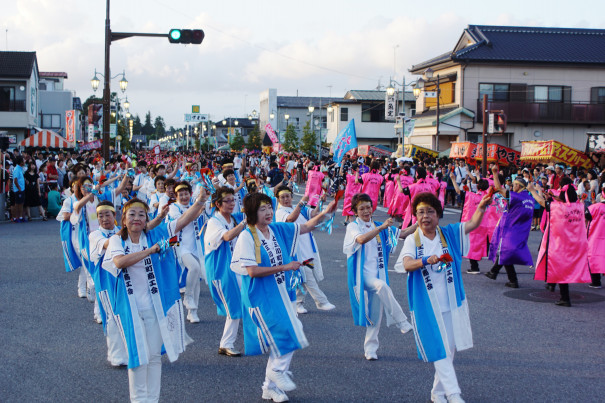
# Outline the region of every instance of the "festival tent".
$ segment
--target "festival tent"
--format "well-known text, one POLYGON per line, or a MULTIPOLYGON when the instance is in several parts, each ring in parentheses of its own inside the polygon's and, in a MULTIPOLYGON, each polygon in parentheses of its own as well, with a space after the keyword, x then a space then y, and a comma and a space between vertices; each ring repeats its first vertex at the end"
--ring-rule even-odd
POLYGON ((563 163, 572 166, 582 167, 588 169, 592 168, 594 164, 592 160, 585 154, 560 142, 552 140, 546 141, 530 141, 522 143, 521 161, 528 161, 532 163, 563 163))
POLYGON ((74 148, 74 144, 68 141, 63 137, 57 133, 53 131, 49 130, 42 130, 20 142, 20 146, 31 147, 37 147, 60 148, 74 148))
POLYGON ((416 145, 412 144, 410 145, 406 145, 405 148, 405 156, 408 157, 415 157, 417 153, 421 153, 419 152, 425 153, 431 156, 436 158, 437 157, 439 153, 436 151, 423 147, 416 145))

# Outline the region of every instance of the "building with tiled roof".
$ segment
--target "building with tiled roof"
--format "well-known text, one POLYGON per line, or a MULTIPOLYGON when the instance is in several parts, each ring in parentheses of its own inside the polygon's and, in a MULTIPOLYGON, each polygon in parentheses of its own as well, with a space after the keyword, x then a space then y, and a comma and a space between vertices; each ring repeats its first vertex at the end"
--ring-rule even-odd
POLYGON ((410 139, 411 143, 441 151, 447 149, 453 141, 481 141, 483 119, 481 101, 484 93, 488 95, 490 110, 502 110, 507 116, 508 125, 504 134, 490 136, 489 141, 520 150, 522 141, 554 139, 578 149, 584 150, 588 133, 605 132, 605 30, 589 29, 469 25, 462 33, 452 50, 412 66, 409 72, 421 76, 430 68, 433 78, 423 77, 427 83, 416 104, 417 115, 416 126, 410 139), (440 88, 439 99, 440 115, 436 116, 437 98, 425 96, 436 92, 438 79, 440 88))

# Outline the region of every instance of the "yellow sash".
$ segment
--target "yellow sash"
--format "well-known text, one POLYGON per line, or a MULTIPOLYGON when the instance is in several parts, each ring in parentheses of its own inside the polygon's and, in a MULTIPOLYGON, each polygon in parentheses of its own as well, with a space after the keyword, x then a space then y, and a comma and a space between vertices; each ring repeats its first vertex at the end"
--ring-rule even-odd
POLYGON ((261 250, 260 252, 261 243, 255 226, 250 226, 248 227, 252 235, 254 241, 255 247, 255 255, 257 264, 261 264, 261 250))

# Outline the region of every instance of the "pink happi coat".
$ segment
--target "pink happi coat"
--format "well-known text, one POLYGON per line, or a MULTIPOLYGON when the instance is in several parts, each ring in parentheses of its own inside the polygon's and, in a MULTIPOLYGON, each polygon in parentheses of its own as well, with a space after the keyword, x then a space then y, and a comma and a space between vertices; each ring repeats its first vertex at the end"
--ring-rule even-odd
POLYGON ((361 192, 362 184, 357 182, 356 174, 348 174, 346 178, 347 182, 345 190, 342 216, 354 216, 355 214, 351 208, 351 203, 352 197, 356 194, 361 192))
POLYGON ((324 174, 318 171, 319 167, 314 167, 313 170, 309 171, 308 174, 307 182, 305 191, 305 195, 309 197, 309 205, 313 207, 317 206, 319 200, 323 190, 322 187, 322 183, 324 179, 324 174))
POLYGON ((442 205, 442 208, 445 208, 445 199, 447 184, 446 182, 440 182, 439 185, 439 195, 438 197, 442 205))
MULTIPOLYGON (((409 197, 405 195, 400 191, 399 187, 395 181, 395 189, 393 197, 391 203, 389 207, 388 214, 392 216, 404 216, 405 210, 409 204, 409 197)), ((401 188, 403 189, 414 183, 413 182, 413 178, 411 176, 400 174, 395 180, 399 180, 401 184, 401 188)))
POLYGON ((373 211, 374 209, 375 211, 378 205, 378 200, 380 192, 380 187, 384 179, 375 169, 370 172, 366 173, 362 175, 363 184, 362 185, 362 193, 368 194, 372 200, 373 211))
POLYGON ((554 283, 587 283, 591 282, 587 256, 588 245, 583 203, 579 201, 573 203, 567 202, 551 201, 550 206, 550 211, 545 231, 540 247, 534 279, 554 283))
MULTIPOLYGON (((469 241, 470 245, 469 252, 465 257, 474 260, 480 260, 484 257, 488 256, 487 252, 487 248, 497 224, 498 220, 501 215, 497 213, 495 203, 492 203, 486 211, 480 226, 469 234, 469 241)), ((487 191, 479 191, 475 193, 468 191, 465 195, 464 207, 461 216, 461 222, 466 222, 470 220, 474 214, 481 200, 487 193, 487 191)))
MULTIPOLYGON (((605 273, 605 201, 588 206, 592 216, 592 220, 588 226, 588 263, 590 273, 605 273)), ((604 199, 605 200, 605 195, 603 195, 604 199)))
MULTIPOLYGON (((409 199, 409 203, 405 211, 403 221, 408 223, 411 221, 412 225, 416 223, 416 217, 412 215, 412 207, 413 201, 416 195, 422 193, 428 192, 436 195, 437 189, 434 184, 429 183, 424 179, 420 179, 415 183, 409 186, 410 194, 409 199)), ((401 227, 405 228, 406 226, 401 227)))
POLYGON ((384 176, 385 180, 385 189, 383 199, 383 207, 388 209, 394 197, 395 193, 396 183, 395 184, 396 177, 391 174, 387 174, 384 176))

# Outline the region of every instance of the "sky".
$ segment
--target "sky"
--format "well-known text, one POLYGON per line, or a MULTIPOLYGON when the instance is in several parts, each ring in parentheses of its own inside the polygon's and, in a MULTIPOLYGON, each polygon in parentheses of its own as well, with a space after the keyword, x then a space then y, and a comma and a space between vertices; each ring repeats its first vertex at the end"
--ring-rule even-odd
MULTIPOLYGON (((508 0, 498 7, 489 2, 475 0, 422 2, 405 0, 342 1, 242 0, 205 1, 201 0, 114 0, 111 5, 111 27, 114 32, 168 33, 171 28, 202 28, 206 34, 202 45, 170 44, 166 38, 130 38, 113 42, 111 48, 112 76, 124 71, 129 84, 126 92, 132 113, 143 117, 149 110, 153 118, 161 114, 168 126, 184 127, 183 115, 197 105, 215 121, 228 116, 243 117, 259 109, 259 94, 269 88, 277 88, 278 95, 301 96, 343 97, 347 90, 369 90, 387 86, 390 78, 412 80, 407 70, 413 65, 452 49, 467 25, 502 25, 605 29, 605 3, 601 0, 580 0, 574 1, 508 0)), ((36 51, 40 71, 62 71, 69 74, 65 86, 83 100, 94 94, 89 83, 95 70, 103 72, 104 52, 105 0, 0 0, 0 50, 21 51, 36 51)), ((112 91, 120 91, 117 78, 112 81, 112 91)), ((96 95, 102 96, 102 83, 96 95)))

